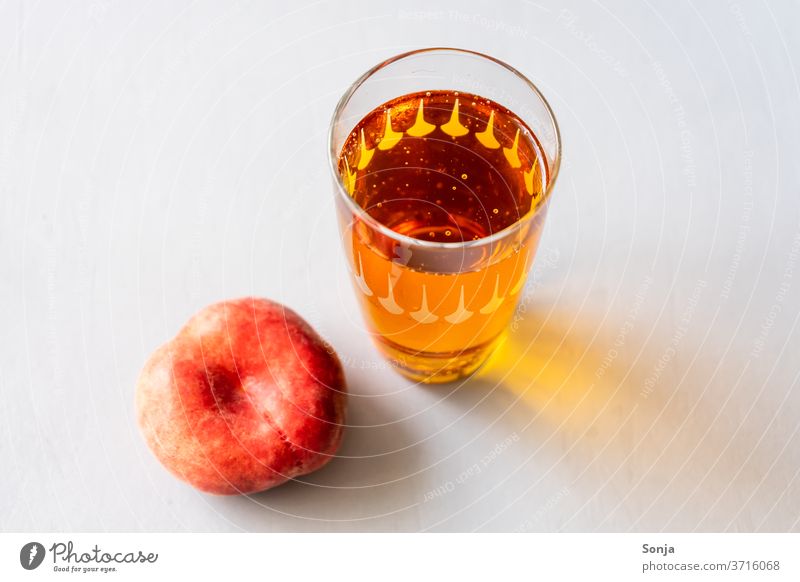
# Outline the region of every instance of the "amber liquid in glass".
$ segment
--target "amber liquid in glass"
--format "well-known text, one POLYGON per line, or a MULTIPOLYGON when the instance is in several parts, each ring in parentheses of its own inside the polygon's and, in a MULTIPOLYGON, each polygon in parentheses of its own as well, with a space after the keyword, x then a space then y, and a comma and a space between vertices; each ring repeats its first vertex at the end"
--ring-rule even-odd
POLYGON ((515 231, 511 227, 542 205, 550 171, 537 137, 515 113, 497 103, 477 95, 448 91, 429 91, 401 96, 374 109, 360 121, 345 141, 339 159, 339 170, 348 193, 363 210, 386 228, 416 240, 453 245, 405 245, 356 216, 349 227, 348 253, 362 305, 378 345, 407 375, 422 381, 448 381, 471 372, 486 356, 510 320, 534 254, 543 220, 531 220, 515 231), (513 232, 488 245, 480 245, 480 240, 508 229, 513 232))

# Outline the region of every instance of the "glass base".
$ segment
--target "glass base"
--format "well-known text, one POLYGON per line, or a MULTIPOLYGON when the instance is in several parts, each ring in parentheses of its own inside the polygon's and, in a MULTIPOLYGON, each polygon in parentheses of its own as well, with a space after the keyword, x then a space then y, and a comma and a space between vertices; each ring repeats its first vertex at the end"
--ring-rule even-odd
POLYGON ((400 374, 412 380, 427 384, 435 384, 452 382, 471 375, 481 367, 486 361, 499 342, 499 337, 480 345, 456 352, 426 352, 414 351, 389 341, 379 336, 375 341, 378 348, 400 374))

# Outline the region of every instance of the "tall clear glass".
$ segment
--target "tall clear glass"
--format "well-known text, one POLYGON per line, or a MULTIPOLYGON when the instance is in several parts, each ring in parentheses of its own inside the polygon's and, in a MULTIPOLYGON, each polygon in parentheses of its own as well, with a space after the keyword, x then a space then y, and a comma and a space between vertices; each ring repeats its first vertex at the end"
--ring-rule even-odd
MULTIPOLYGON (((380 63, 358 79, 342 97, 334 113, 329 133, 329 158, 343 243, 364 318, 378 348, 403 374, 422 383, 450 382, 474 372, 487 358, 507 328, 512 317, 539 243, 550 197, 558 172, 561 154, 559 130, 551 108, 537 88, 517 70, 489 56, 459 49, 433 48, 406 53, 380 63), (379 107, 403 95, 444 91, 485 98, 520 119, 535 137, 541 162, 518 170, 530 182, 534 175, 542 181, 537 200, 512 224, 478 239, 449 242, 427 240, 399 232, 371 215, 352 195, 359 168, 343 164, 343 148, 362 119, 379 107)), ((449 124, 428 123, 420 101, 417 121, 427 132, 448 131, 450 136, 468 134, 470 129, 460 122, 457 103, 449 124)), ((423 132, 392 127, 391 110, 387 111, 386 146, 389 133, 394 141, 411 138, 423 132)), ((367 148, 361 133, 362 157, 380 155, 383 148, 367 148)), ((517 142, 504 148, 510 163, 516 154, 517 142)), ((479 132, 484 135, 491 132, 492 119, 479 121, 489 127, 479 132)))

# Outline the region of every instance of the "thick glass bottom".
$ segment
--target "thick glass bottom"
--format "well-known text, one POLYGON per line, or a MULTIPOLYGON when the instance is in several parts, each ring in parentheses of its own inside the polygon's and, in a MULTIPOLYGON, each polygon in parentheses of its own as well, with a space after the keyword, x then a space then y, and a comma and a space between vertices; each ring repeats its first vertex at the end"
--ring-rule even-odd
POLYGON ((398 372, 408 378, 421 383, 434 384, 452 382, 467 377, 479 369, 499 343, 500 335, 491 341, 456 352, 423 352, 409 349, 381 337, 374 338, 378 348, 398 372))

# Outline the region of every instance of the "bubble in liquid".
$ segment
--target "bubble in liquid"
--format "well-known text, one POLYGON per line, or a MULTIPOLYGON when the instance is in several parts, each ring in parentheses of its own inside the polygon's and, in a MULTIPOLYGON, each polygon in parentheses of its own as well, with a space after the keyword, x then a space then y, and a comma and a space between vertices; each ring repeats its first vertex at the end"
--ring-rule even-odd
POLYGON ((496 208, 494 208, 493 211, 494 214, 498 214, 499 212, 500 211, 496 208))
POLYGON ((450 230, 446 230, 445 233, 446 236, 451 236, 452 232, 450 230))
POLYGON ((469 177, 468 176, 466 173, 462 173, 461 175, 461 179, 464 180, 465 180, 469 177))

